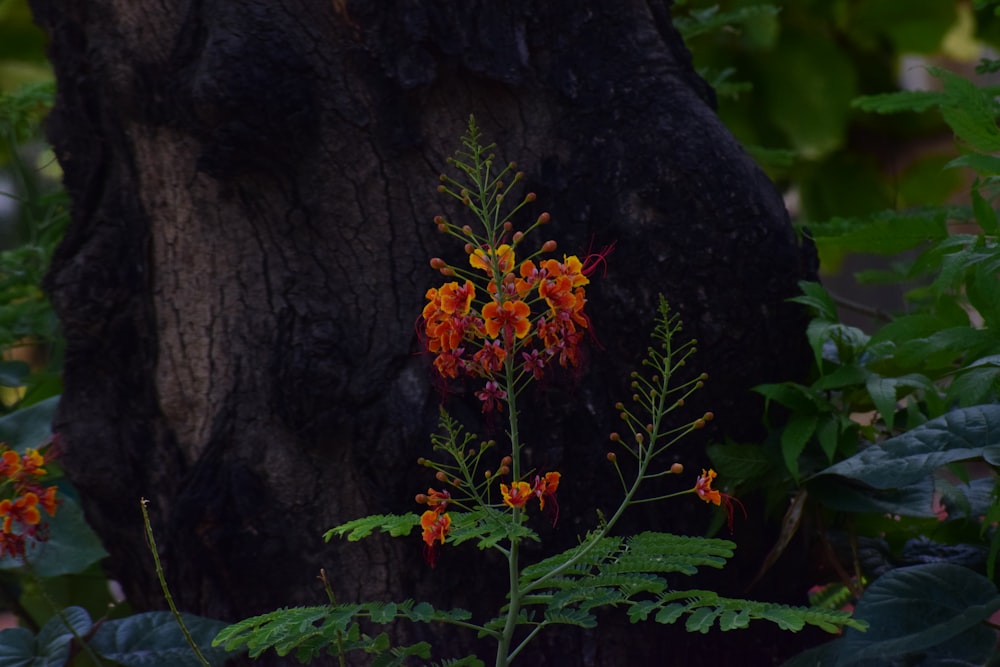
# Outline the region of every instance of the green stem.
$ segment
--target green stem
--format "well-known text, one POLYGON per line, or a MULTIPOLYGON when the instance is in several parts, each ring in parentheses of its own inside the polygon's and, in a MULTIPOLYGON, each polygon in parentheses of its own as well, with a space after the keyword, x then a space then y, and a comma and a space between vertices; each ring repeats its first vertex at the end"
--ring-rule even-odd
POLYGON ((193 650, 200 663, 205 667, 212 667, 205 657, 191 635, 182 617, 175 604, 167 584, 158 553, 146 506, 148 502, 145 498, 140 500, 140 504, 148 545, 153 556, 157 576, 169 607, 186 641, 193 650))
MULTIPOLYGON (((520 609, 521 593, 519 589, 520 579, 519 556, 519 538, 511 537, 508 555, 509 597, 508 612, 503 631, 498 644, 495 667, 505 667, 510 664, 514 656, 509 654, 510 648, 517 625, 520 609)), ((506 402, 508 410, 509 435, 511 443, 511 470, 513 483, 520 479, 520 447, 514 378, 515 374, 513 354, 508 354, 504 361, 504 381, 507 394, 506 402)), ((512 519, 518 525, 521 519, 521 509, 513 508, 512 519)), ((511 336, 504 332, 505 346, 512 347, 511 336)))

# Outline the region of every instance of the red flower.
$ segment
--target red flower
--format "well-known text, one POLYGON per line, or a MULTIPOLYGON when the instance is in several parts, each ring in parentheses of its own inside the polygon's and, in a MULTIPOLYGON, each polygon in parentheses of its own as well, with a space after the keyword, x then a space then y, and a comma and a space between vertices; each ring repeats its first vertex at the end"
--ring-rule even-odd
POLYGON ((476 392, 476 396, 483 402, 482 412, 489 412, 495 409, 501 413, 503 410, 503 401, 507 398, 507 394, 504 390, 500 389, 497 382, 490 380, 485 385, 483 390, 476 392))
POLYGON ((526 482, 515 482, 509 487, 505 484, 501 484, 500 488, 504 504, 512 508, 523 508, 526 504, 533 494, 532 487, 526 482))
POLYGON ((550 472, 545 474, 544 478, 539 476, 535 476, 532 492, 539 500, 540 509, 545 510, 546 499, 550 502, 550 510, 553 516, 552 523, 554 527, 558 519, 559 510, 555 495, 558 487, 561 476, 560 472, 550 472))
POLYGON ((436 563, 437 555, 436 548, 439 544, 444 544, 447 535, 450 530, 451 518, 447 513, 440 513, 434 510, 428 510, 422 514, 420 521, 421 527, 423 528, 424 554, 426 562, 433 568, 436 563))
POLYGON ((717 477, 717 473, 712 469, 706 471, 702 468, 702 474, 697 480, 694 491, 701 499, 707 503, 712 503, 718 506, 721 504, 721 492, 711 488, 712 481, 717 477))
POLYGON ((482 312, 486 333, 492 338, 497 338, 502 330, 505 337, 515 336, 519 339, 523 339, 529 332, 531 327, 530 318, 530 308, 524 301, 517 300, 513 301, 506 301, 502 305, 493 300, 484 306, 482 312))
POLYGON ((733 528, 734 505, 738 505, 746 518, 747 514, 745 508, 738 499, 730 495, 711 488, 712 481, 717 477, 717 473, 711 468, 706 472, 703 468, 701 477, 699 477, 693 490, 703 501, 723 507, 727 516, 727 527, 731 533, 733 528))

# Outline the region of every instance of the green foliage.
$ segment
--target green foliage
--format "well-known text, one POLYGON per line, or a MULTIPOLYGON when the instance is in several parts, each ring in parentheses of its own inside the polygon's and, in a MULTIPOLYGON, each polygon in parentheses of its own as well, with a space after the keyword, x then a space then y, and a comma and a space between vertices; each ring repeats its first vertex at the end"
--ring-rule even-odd
MULTIPOLYGON (((166 612, 149 612, 122 619, 93 622, 87 611, 80 607, 69 607, 53 618, 35 635, 25 628, 13 628, 0 631, 0 667, 63 667, 74 649, 73 643, 86 636, 85 653, 105 663, 112 662, 123 667, 200 667, 200 663, 182 635, 172 616, 166 612)), ((209 648, 210 639, 226 624, 192 615, 185 615, 185 622, 212 666, 221 666, 232 654, 224 650, 209 648)))
MULTIPOLYGON (((472 616, 469 612, 457 609, 446 611, 437 610, 425 602, 418 603, 408 600, 400 603, 373 602, 358 604, 287 608, 243 620, 222 630, 213 641, 212 646, 222 646, 228 651, 245 649, 253 659, 271 648, 280 656, 294 655, 299 662, 307 663, 324 655, 345 656, 353 651, 381 656, 372 664, 387 665, 401 665, 409 655, 426 659, 430 657, 430 646, 423 642, 407 647, 390 647, 387 635, 383 632, 373 637, 364 633, 356 619, 364 619, 379 624, 386 624, 401 619, 422 623, 435 622, 465 623, 472 616)), ((453 664, 482 664, 477 661, 469 662, 461 661, 453 664)))
POLYGON ((399 537, 409 535, 413 528, 419 524, 419 517, 411 512, 403 515, 373 515, 359 519, 350 521, 329 530, 324 534, 324 539, 329 542, 334 536, 345 537, 350 541, 358 541, 369 536, 377 529, 388 533, 393 537, 399 537))
POLYGON ((992 582, 967 568, 947 563, 933 563, 892 570, 871 584, 857 605, 856 615, 871 622, 871 627, 864 634, 849 629, 843 637, 785 664, 790 667, 820 664, 827 665, 887 664, 894 659, 905 659, 907 664, 985 664, 993 653, 996 639, 995 632, 987 623, 991 615, 1000 609, 1000 596, 992 582))
POLYGON ((709 448, 720 473, 743 480, 744 488, 765 487, 775 508, 793 492, 798 501, 786 513, 782 534, 766 563, 773 565, 803 520, 842 524, 850 514, 852 559, 834 565, 842 575, 836 590, 859 592, 859 582, 873 579, 856 603, 856 616, 872 624, 864 636, 850 629, 843 637, 788 663, 845 665, 896 660, 950 660, 979 665, 992 650, 995 634, 982 625, 1000 606, 993 580, 1000 547, 1000 533, 991 524, 1000 517, 996 472, 1000 456, 994 436, 1000 426, 1000 336, 1000 243, 996 201, 1000 168, 993 153, 1000 149, 996 87, 978 87, 958 75, 931 67, 941 83, 941 91, 884 94, 858 99, 856 108, 883 113, 934 110, 955 135, 965 154, 943 167, 976 170, 967 207, 941 205, 838 218, 809 225, 808 231, 823 256, 850 253, 880 254, 895 259, 888 269, 859 274, 860 283, 902 286, 906 300, 903 314, 869 313, 881 323, 871 334, 841 322, 840 311, 855 307, 814 283, 802 283, 802 295, 792 300, 810 309, 813 317, 806 333, 816 363, 812 382, 771 384, 758 387, 777 423, 764 446, 728 443, 709 448), (917 538, 932 548, 937 564, 895 568, 917 538), (861 537, 884 543, 888 557, 872 567, 857 556, 861 537), (988 579, 969 568, 985 566, 988 579))

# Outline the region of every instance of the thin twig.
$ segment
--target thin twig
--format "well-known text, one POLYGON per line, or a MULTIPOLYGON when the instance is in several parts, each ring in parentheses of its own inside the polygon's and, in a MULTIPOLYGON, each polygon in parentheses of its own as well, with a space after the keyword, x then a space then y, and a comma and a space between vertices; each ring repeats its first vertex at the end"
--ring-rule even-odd
POLYGON ((148 500, 141 498, 140 503, 148 546, 153 556, 156 572, 168 605, 187 642, 194 652, 201 663, 205 667, 213 667, 205 657, 191 635, 182 617, 175 604, 165 578, 159 557, 147 509, 148 500))

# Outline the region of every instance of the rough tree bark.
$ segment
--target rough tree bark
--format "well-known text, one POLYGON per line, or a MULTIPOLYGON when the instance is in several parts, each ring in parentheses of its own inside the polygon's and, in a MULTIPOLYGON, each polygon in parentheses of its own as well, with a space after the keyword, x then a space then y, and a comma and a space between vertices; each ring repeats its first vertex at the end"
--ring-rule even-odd
MULTIPOLYGON (((64 396, 57 421, 67 472, 82 493, 86 514, 112 554, 107 566, 138 610, 163 607, 139 525, 138 498, 149 497, 169 581, 183 609, 230 620, 289 604, 322 602, 316 575, 321 567, 334 574, 338 599, 428 597, 437 604, 481 609, 497 602, 487 559, 474 571, 466 554, 445 552, 435 571, 421 564, 419 539, 325 545, 323 530, 364 513, 413 511, 412 497, 431 482, 417 466, 441 400, 413 331, 426 288, 439 281, 426 259, 455 255, 430 220, 449 205, 434 192, 436 177, 472 113, 508 159, 516 159, 553 223, 548 230, 568 252, 617 243, 606 274, 593 282, 588 306, 599 338, 581 375, 531 394, 529 437, 535 464, 564 471, 557 542, 570 543, 593 522, 594 508, 612 503, 603 435, 615 429, 614 401, 628 395, 625 377, 643 355, 658 294, 665 293, 700 342, 698 364, 714 378, 692 414, 711 405, 723 430, 738 438, 758 437, 759 404, 746 390, 754 384, 788 378, 804 368, 803 313, 783 302, 813 270, 794 238, 778 193, 715 118, 712 91, 695 75, 666 3, 650 0, 568 2, 235 0, 138 3, 131 0, 31 0, 37 20, 49 33, 59 95, 48 126, 72 200, 72 223, 47 282, 68 337, 64 396)), ((667 650, 687 653, 685 639, 662 628, 610 623, 593 632, 565 632, 539 645, 527 664, 657 664, 667 650)), ((693 502, 634 514, 632 527, 701 532, 709 514, 693 502)), ((721 638, 704 662, 773 654, 758 635, 721 638)), ((692 470, 707 465, 700 440, 677 454, 692 470)), ((760 557, 756 514, 736 539, 760 557)), ((438 656, 454 656, 471 645, 469 637, 443 641, 438 656)), ((458 410, 475 426, 476 407, 458 410)))

